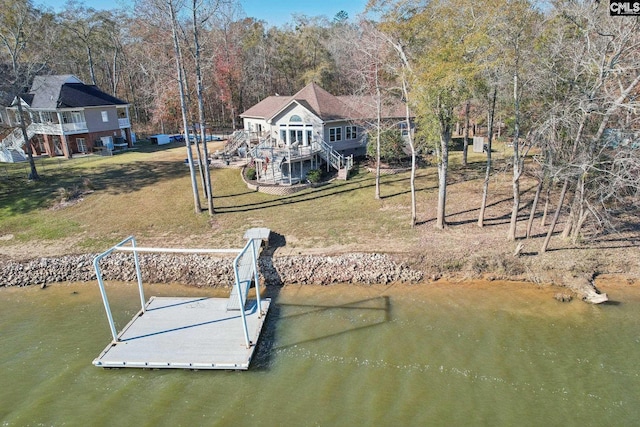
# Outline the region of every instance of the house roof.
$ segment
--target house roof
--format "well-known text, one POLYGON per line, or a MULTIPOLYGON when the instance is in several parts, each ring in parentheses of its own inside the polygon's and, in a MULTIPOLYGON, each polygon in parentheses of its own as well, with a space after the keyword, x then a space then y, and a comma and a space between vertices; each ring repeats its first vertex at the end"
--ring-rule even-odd
MULTIPOLYGON (((315 83, 311 83, 292 96, 269 96, 240 115, 242 117, 261 118, 268 121, 293 103, 301 105, 324 121, 343 120, 353 120, 371 118, 376 116, 376 109, 373 97, 363 96, 334 96, 315 83)), ((405 113, 402 103, 397 103, 400 105, 383 106, 383 116, 387 118, 392 117, 403 117, 405 113)))
POLYGON ((324 121, 328 121, 349 118, 354 118, 357 113, 345 104, 337 97, 328 92, 315 83, 312 83, 306 86, 292 97, 293 100, 299 103, 319 117, 324 121))
MULTIPOLYGON (((349 95, 347 96, 339 96, 338 98, 345 104, 357 112, 357 119, 371 119, 377 117, 377 108, 375 96, 361 95, 349 95)), ((383 102, 381 106, 381 116, 386 119, 395 118, 404 119, 406 115, 405 105, 399 99, 394 102, 383 102)))
POLYGON ((76 77, 72 75, 55 75, 51 76, 35 76, 30 92, 19 95, 32 109, 43 109, 54 110, 60 108, 71 108, 114 105, 127 105, 127 103, 102 91, 95 85, 86 85, 76 77))
POLYGON ((262 118, 267 119, 271 118, 275 111, 281 110, 284 105, 288 103, 292 97, 275 95, 276 96, 270 96, 264 99, 258 103, 251 107, 241 114, 242 117, 247 117, 262 118))

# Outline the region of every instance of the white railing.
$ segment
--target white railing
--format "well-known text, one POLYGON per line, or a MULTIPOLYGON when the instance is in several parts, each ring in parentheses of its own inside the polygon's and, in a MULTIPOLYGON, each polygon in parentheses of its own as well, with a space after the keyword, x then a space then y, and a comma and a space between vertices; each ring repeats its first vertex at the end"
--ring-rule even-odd
POLYGON ((119 126, 122 130, 122 128, 127 128, 131 127, 131 126, 129 118, 119 118, 118 120, 119 126))
POLYGON ((345 156, 339 153, 335 150, 327 143, 321 139, 313 143, 317 144, 318 150, 321 154, 325 161, 333 167, 338 170, 345 169, 348 171, 353 168, 353 156, 345 156))
POLYGON ((78 122, 76 123, 66 123, 62 125, 62 128, 64 132, 77 132, 88 131, 88 128, 86 122, 78 122))
POLYGON ((63 130, 61 125, 57 123, 32 123, 28 128, 33 129, 34 133, 40 134, 59 135, 63 135, 63 130))
MULTIPOLYGON (((254 239, 250 239, 243 249, 196 249, 178 248, 138 247, 134 237, 130 236, 106 251, 98 255, 94 259, 93 264, 112 335, 114 342, 119 342, 118 335, 113 318, 108 299, 100 266, 100 261, 106 256, 115 251, 126 251, 134 253, 133 254, 142 313, 145 313, 145 300, 142 281, 142 276, 138 254, 142 252, 165 253, 188 253, 192 254, 199 253, 203 254, 222 253, 236 253, 238 254, 233 263, 236 290, 243 301, 247 296, 243 294, 241 282, 247 279, 241 279, 238 269, 238 262, 243 255, 250 256, 253 264, 253 269, 256 291, 257 304, 258 310, 261 310, 260 292, 259 285, 258 266, 257 261, 258 257, 256 245, 259 240, 254 239), (128 242, 131 245, 125 246, 128 242)), ((240 310, 244 332, 246 348, 251 347, 246 319, 245 310, 240 310)))
MULTIPOLYGON (((13 162, 14 158, 11 154, 10 150, 17 152, 22 159, 25 159, 27 156, 22 147, 24 144, 24 139, 21 128, 15 128, 5 139, 0 142, 0 147, 2 150, 2 161, 7 162, 13 162)), ((35 135, 34 131, 30 125, 27 129, 27 134, 28 140, 35 135)))

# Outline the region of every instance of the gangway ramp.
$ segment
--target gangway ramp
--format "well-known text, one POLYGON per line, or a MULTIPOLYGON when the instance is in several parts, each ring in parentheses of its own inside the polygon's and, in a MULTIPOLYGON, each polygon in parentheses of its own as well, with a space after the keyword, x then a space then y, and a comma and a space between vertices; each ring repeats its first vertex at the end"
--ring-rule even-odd
POLYGON ((136 246, 135 239, 131 236, 95 258, 94 265, 113 340, 92 363, 96 366, 106 368, 160 368, 244 370, 248 369, 266 317, 271 301, 260 297, 260 288, 258 278, 257 259, 260 239, 249 239, 243 249, 193 249, 145 248, 136 246), (141 268, 138 257, 139 252, 217 253, 228 252, 237 253, 234 263, 235 278, 233 289, 243 302, 244 309, 228 310, 230 298, 174 297, 152 297, 145 302, 142 280, 141 268), (114 251, 128 251, 133 253, 140 297, 141 309, 118 334, 116 330, 100 268, 100 260, 114 251), (240 270, 235 267, 240 259, 252 266, 245 266, 245 271, 251 271, 256 285, 255 300, 247 300, 247 293, 251 280, 241 281, 240 270))

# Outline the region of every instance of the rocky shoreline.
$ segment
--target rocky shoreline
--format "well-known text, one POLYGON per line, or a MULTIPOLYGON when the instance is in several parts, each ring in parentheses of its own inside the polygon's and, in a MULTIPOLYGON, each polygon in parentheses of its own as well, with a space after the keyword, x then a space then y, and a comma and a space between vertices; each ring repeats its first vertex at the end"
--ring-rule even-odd
MULTIPOLYGON (((389 255, 356 253, 336 256, 319 256, 307 255, 259 258, 259 267, 261 279, 267 286, 280 286, 286 283, 327 285, 337 283, 383 284, 396 283, 418 283, 424 279, 424 273, 394 260, 389 255)), ((140 263, 144 281, 150 283, 175 283, 203 287, 230 287, 233 281, 232 259, 199 255, 140 254, 140 263)), ((0 285, 5 286, 43 286, 58 282, 84 282, 97 280, 93 264, 94 254, 85 254, 35 259, 23 262, 9 261, 0 261, 0 285)), ((100 267, 105 280, 130 281, 135 280, 135 267, 131 254, 115 253, 101 260, 100 267)))
MULTIPOLYGON (((260 281, 267 286, 280 286, 287 284, 327 285, 340 283, 363 284, 383 284, 398 283, 413 284, 442 278, 440 274, 430 275, 418 268, 397 260, 390 255, 374 253, 354 253, 331 256, 321 255, 263 256, 259 258, 260 281)), ((203 255, 155 254, 140 254, 140 263, 144 283, 176 283, 200 287, 230 287, 233 283, 232 258, 215 257, 203 255)), ((0 260, 0 286, 10 287, 37 286, 45 287, 50 284, 64 282, 88 282, 97 280, 93 264, 94 254, 82 254, 57 257, 44 257, 21 262, 10 260, 0 260)), ((548 276, 545 282, 563 287, 580 299, 593 303, 607 302, 607 296, 598 292, 594 284, 594 274, 565 274, 554 278, 548 276)), ((101 261, 100 267, 105 280, 126 281, 136 281, 133 257, 127 253, 114 253, 101 261)), ((558 293, 556 299, 563 302, 572 300, 572 294, 558 293)), ((508 275, 500 279, 513 280, 525 280, 518 276, 508 275)), ((493 280, 499 277, 488 275, 483 280, 493 280)))

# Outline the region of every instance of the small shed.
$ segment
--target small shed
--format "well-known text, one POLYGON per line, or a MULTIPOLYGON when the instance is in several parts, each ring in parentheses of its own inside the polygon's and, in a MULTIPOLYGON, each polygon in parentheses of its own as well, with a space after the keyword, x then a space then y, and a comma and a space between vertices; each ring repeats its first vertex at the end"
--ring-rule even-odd
POLYGON ((485 144, 487 143, 487 139, 485 137, 475 136, 473 138, 473 152, 477 153, 481 153, 485 151, 485 144))
POLYGON ((171 138, 169 135, 163 134, 159 134, 151 136, 150 135, 150 140, 152 144, 161 145, 168 144, 171 142, 171 138))

